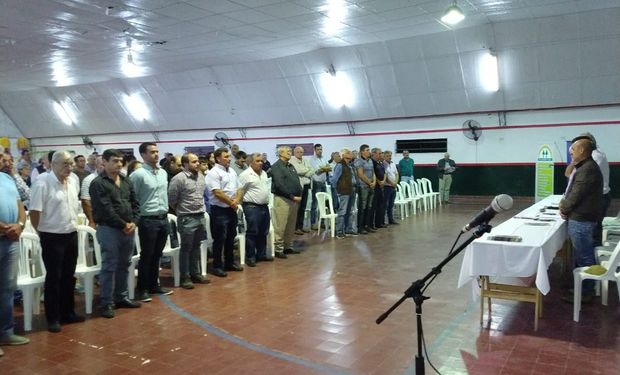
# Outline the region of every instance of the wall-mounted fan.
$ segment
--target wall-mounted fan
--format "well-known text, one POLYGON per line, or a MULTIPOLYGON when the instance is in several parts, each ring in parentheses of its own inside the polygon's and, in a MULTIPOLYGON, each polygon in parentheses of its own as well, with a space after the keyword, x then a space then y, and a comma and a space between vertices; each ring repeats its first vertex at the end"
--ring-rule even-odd
POLYGON ((87 150, 94 150, 95 148, 94 143, 90 138, 89 136, 83 136, 82 138, 84 145, 87 150))
POLYGON ((466 137, 475 141, 478 141, 482 133, 482 129, 478 121, 472 120, 466 120, 463 124, 463 133, 466 137))
POLYGON ((229 141, 229 137, 223 132, 217 132, 214 137, 214 141, 217 147, 229 147, 230 145, 229 141))

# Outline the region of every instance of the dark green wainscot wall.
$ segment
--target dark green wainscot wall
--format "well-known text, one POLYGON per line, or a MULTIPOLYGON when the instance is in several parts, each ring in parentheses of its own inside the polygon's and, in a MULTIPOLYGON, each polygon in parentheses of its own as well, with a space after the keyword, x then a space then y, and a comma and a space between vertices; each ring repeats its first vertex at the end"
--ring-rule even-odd
MULTIPOLYGON (((460 195, 495 195, 503 193, 515 196, 534 196, 535 180, 535 164, 509 165, 498 165, 494 164, 484 165, 479 164, 458 166, 458 170, 453 176, 451 194, 460 195)), ((566 190, 567 178, 563 175, 567 164, 557 163, 554 170, 554 194, 561 194, 566 190)), ((415 166, 414 173, 416 179, 426 177, 432 181, 434 192, 438 187, 438 175, 434 166, 421 165, 423 166, 415 166)), ((612 198, 620 198, 620 163, 610 164, 610 183, 612 198)))

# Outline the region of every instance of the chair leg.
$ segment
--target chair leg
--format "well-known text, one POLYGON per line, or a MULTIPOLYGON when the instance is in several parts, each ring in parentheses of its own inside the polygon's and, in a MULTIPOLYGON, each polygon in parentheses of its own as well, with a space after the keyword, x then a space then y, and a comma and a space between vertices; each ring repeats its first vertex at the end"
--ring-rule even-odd
POLYGON ((239 245, 240 263, 241 265, 245 265, 245 235, 240 235, 239 238, 239 245))
POLYGON ((25 288, 21 290, 23 294, 22 298, 23 302, 24 326, 24 331, 31 331, 32 329, 33 305, 33 303, 39 303, 38 301, 36 302, 33 300, 33 296, 34 292, 32 288, 25 288))
POLYGON ((135 297, 135 266, 133 262, 132 262, 128 270, 128 277, 127 281, 128 291, 128 295, 129 299, 133 300, 135 297))
POLYGON ((331 217, 333 218, 330 218, 330 225, 331 237, 334 238, 335 236, 335 218, 331 217))
POLYGON ((85 296, 85 310, 86 314, 92 314, 92 308, 94 296, 94 275, 88 275, 82 276, 82 282, 84 286, 85 296))
POLYGON ((34 288, 33 294, 32 305, 32 310, 34 314, 40 314, 41 310, 41 299, 42 287, 36 287, 38 288, 34 288))
POLYGON ((608 306, 608 280, 601 280, 600 283, 601 283, 602 303, 604 306, 608 306))
POLYGON ((582 285, 582 281, 580 275, 576 274, 574 274, 574 298, 573 315, 573 319, 575 322, 579 322, 579 318, 581 305, 582 285))
POLYGON ((207 245, 207 240, 203 240, 201 243, 201 249, 200 247, 201 254, 200 258, 201 274, 206 277, 207 273, 207 250, 208 252, 207 245))
POLYGON ((172 260, 172 267, 174 282, 174 287, 179 287, 180 285, 180 263, 179 265, 180 259, 180 254, 178 250, 171 258, 172 260))

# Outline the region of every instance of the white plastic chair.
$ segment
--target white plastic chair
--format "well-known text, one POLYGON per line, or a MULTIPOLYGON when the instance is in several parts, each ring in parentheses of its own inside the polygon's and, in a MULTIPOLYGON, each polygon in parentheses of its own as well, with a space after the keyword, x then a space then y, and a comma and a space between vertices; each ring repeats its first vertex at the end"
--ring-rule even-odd
POLYGON ((42 251, 39 238, 37 234, 26 232, 22 232, 19 241, 19 252, 17 284, 17 289, 22 291, 23 297, 24 331, 32 331, 32 320, 33 314, 40 314, 40 305, 41 289, 44 287, 46 271, 42 258, 42 251))
POLYGON ((412 188, 415 189, 416 195, 422 199, 424 207, 424 211, 428 211, 429 207, 430 208, 432 209, 432 205, 431 196, 429 193, 425 193, 424 188, 424 184, 422 180, 418 179, 414 181, 413 180, 411 181, 412 185, 412 188))
POLYGON ((409 217, 409 211, 408 209, 410 202, 405 199, 404 198, 402 192, 402 188, 398 183, 396 186, 396 197, 394 203, 395 207, 399 208, 400 218, 401 220, 405 218, 405 217, 409 217))
POLYGON ((174 223, 175 230, 177 230, 177 237, 179 240, 179 245, 175 247, 172 247, 171 242, 171 237, 169 236, 167 237, 167 241, 162 253, 163 256, 167 256, 171 258, 171 267, 173 275, 174 281, 174 286, 179 288, 180 284, 180 236, 178 233, 177 221, 177 217, 172 214, 168 214, 168 221, 174 223))
POLYGON ((329 220, 330 227, 331 237, 335 237, 335 222, 337 217, 337 213, 334 213, 332 198, 330 194, 323 192, 316 193, 317 205, 319 213, 318 222, 319 223, 318 228, 317 234, 320 235, 322 220, 325 220, 325 224, 329 220), (329 213, 326 211, 329 207, 329 213))
POLYGON ((96 237, 96 230, 86 225, 78 225, 77 231, 78 239, 78 257, 75 271, 75 275, 80 281, 84 288, 85 296, 85 312, 91 315, 94 296, 94 279, 101 269, 101 253, 100 246, 96 237), (89 236, 92 237, 94 249, 94 257, 90 263, 89 260, 89 236))
MULTIPOLYGON (((201 242, 201 254, 200 258, 201 272, 204 277, 207 273, 207 258, 208 248, 212 246, 213 242, 213 238, 210 227, 210 216, 206 211, 204 215, 205 216, 206 226, 207 238, 201 242)), ((237 233, 236 240, 238 241, 239 247, 240 264, 243 265, 245 264, 245 233, 237 233)), ((241 216, 239 211, 243 212, 240 205, 238 211, 238 216, 241 217, 241 216)), ((244 222, 246 217, 243 214, 244 222)))
POLYGON ((415 183, 411 184, 404 182, 400 182, 399 185, 401 189, 402 198, 410 204, 412 208, 412 214, 415 215, 417 214, 418 202, 422 199, 417 193, 417 189, 415 183))
POLYGON ((429 196, 432 203, 431 206, 434 210, 436 208, 438 200, 440 205, 441 205, 441 203, 439 199, 439 192, 434 192, 432 189, 432 184, 430 180, 426 178, 422 178, 423 186, 424 190, 423 192, 424 194, 429 196))
POLYGON ((135 292, 137 276, 137 271, 136 271, 140 257, 141 249, 138 229, 137 226, 134 232, 135 254, 132 256, 128 270, 128 297, 133 300, 135 297, 135 292))
POLYGON ((594 275, 585 272, 590 266, 576 268, 573 270, 574 282, 574 302, 573 321, 578 322, 581 308, 582 288, 582 282, 585 280, 591 280, 600 281, 602 288, 601 294, 602 300, 602 304, 606 306, 608 305, 608 281, 614 281, 617 283, 618 291, 620 298, 620 271, 617 270, 620 265, 620 243, 615 246, 609 257, 609 260, 600 262, 600 265, 606 269, 606 272, 600 275, 594 275))

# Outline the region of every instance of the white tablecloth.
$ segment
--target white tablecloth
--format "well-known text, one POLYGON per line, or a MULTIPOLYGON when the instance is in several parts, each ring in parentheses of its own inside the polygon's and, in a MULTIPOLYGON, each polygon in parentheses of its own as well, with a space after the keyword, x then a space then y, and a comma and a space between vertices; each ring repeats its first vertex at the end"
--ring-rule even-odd
MULTIPOLYGON (((471 243, 466 249, 461 268, 458 285, 459 288, 474 280, 480 275, 507 278, 528 277, 536 274, 535 283, 541 293, 547 294, 550 288, 547 270, 557 252, 562 246, 567 236, 566 223, 559 215, 559 210, 547 207, 552 206, 557 207, 562 195, 554 195, 546 198, 521 212, 505 222, 492 229, 491 234, 485 234, 480 238, 471 243), (489 235, 506 235, 522 237, 522 242, 509 242, 488 240, 489 235)), ((475 294, 479 293, 478 286, 474 284, 475 294)))

